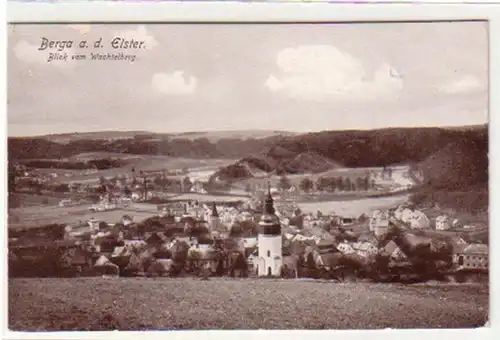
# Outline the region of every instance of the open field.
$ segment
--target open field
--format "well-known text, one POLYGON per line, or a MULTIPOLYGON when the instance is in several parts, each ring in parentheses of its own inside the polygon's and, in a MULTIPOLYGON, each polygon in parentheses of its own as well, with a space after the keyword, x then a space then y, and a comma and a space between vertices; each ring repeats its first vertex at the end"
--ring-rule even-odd
MULTIPOLYGON (((73 224, 79 221, 85 221, 92 218, 100 219, 108 223, 116 223, 120 221, 123 215, 127 214, 133 217, 137 222, 152 216, 153 212, 141 209, 119 209, 101 212, 92 212, 88 210, 91 205, 86 205, 80 205, 64 207, 52 206, 45 206, 29 207, 18 209, 10 209, 9 214, 9 228, 19 228, 40 226, 55 223, 64 223, 73 224)), ((154 211, 156 214, 156 205, 154 211)))
MULTIPOLYGON (((157 205, 146 203, 134 203, 125 208, 120 208, 112 211, 94 212, 88 211, 92 204, 84 204, 61 207, 54 205, 50 206, 46 205, 36 205, 9 209, 9 227, 13 228, 22 227, 29 227, 40 226, 55 223, 77 223, 79 220, 84 221, 93 218, 99 219, 109 223, 115 223, 120 221, 121 217, 126 214, 132 216, 135 221, 141 221, 157 213, 157 205)), ((217 195, 189 193, 183 194, 175 194, 169 195, 169 199, 176 200, 196 200, 202 203, 241 201, 245 200, 247 196, 231 195, 217 195)))
POLYGON ((364 213, 365 214, 369 214, 373 211, 379 209, 386 209, 395 207, 408 201, 409 194, 404 195, 398 195, 373 198, 364 198, 349 200, 337 200, 317 202, 298 203, 301 210, 305 212, 316 212, 318 209, 324 213, 334 212, 342 216, 350 216, 357 217, 364 213))
POLYGON ((118 168, 102 170, 92 173, 87 173, 82 170, 44 169, 37 169, 41 173, 55 173, 59 176, 53 180, 56 183, 80 182, 85 183, 98 182, 100 176, 109 177, 113 177, 122 174, 130 174, 133 167, 137 171, 167 171, 187 169, 195 169, 196 172, 206 171, 215 172, 218 168, 226 166, 234 162, 234 160, 226 159, 197 159, 174 157, 158 155, 142 155, 120 154, 100 152, 94 153, 86 153, 77 155, 70 158, 70 160, 77 161, 85 161, 93 159, 112 158, 121 159, 127 162, 125 166, 118 168), (65 175, 70 173, 70 177, 65 175))
POLYGON ((366 329, 387 328, 458 328, 479 327, 484 325, 488 311, 488 286, 483 284, 465 285, 415 285, 319 282, 288 280, 246 279, 212 279, 205 281, 193 278, 170 279, 166 278, 151 279, 139 278, 78 278, 74 279, 9 279, 9 329, 17 331, 96 330, 117 329, 123 330, 166 329, 366 329))

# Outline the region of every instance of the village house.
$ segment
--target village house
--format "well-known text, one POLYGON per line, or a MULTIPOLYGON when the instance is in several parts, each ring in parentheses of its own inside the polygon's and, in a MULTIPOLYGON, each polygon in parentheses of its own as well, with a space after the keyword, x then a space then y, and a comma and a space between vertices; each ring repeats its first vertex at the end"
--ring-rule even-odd
POLYGON ((190 247, 188 251, 187 259, 189 263, 192 267, 209 270, 211 273, 215 273, 217 269, 219 262, 219 256, 216 250, 211 246, 207 246, 195 245, 190 247))
POLYGON ((413 212, 409 222, 412 229, 429 229, 430 227, 430 221, 426 214, 424 212, 417 210, 413 211, 413 212))
POLYGON ((371 218, 369 222, 369 229, 378 237, 380 237, 388 233, 388 232, 390 228, 390 223, 389 216, 388 212, 383 212, 379 210, 375 210, 377 211, 374 211, 371 218))
POLYGON ((342 242, 337 245, 337 249, 344 255, 351 254, 355 253, 355 251, 351 244, 347 242, 342 242))
POLYGON ((208 191, 204 188, 204 184, 200 181, 196 180, 192 185, 191 189, 189 190, 192 192, 194 192, 202 194, 206 194, 207 192, 208 191))
POLYGON ((133 218, 132 216, 128 215, 123 215, 121 219, 121 223, 126 227, 127 227, 134 223, 133 218))
POLYGON ((407 256, 396 243, 394 240, 390 240, 382 249, 382 253, 388 256, 391 260, 396 262, 405 261, 407 260, 407 256))
POLYGON ((447 230, 451 229, 451 222, 448 216, 444 215, 441 215, 436 218, 435 227, 436 230, 447 230))
POLYGON ((378 253, 378 249, 374 244, 367 242, 354 242, 356 243, 352 243, 352 248, 354 249, 355 253, 364 258, 376 255, 378 253))
POLYGON ((460 271, 462 269, 483 270, 488 270, 489 260, 489 250, 487 245, 479 244, 471 244, 467 245, 463 245, 455 250, 453 257, 453 261, 460 271))
POLYGON ((411 217, 412 219, 413 212, 409 209, 403 206, 399 206, 394 212, 394 216, 396 219, 405 223, 410 223, 411 217))

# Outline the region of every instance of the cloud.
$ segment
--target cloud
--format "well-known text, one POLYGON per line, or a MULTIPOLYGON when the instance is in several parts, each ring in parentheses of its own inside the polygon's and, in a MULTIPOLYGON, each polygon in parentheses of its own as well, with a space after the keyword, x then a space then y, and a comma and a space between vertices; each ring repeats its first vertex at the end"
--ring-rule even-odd
POLYGON ((188 95, 194 93, 197 87, 197 79, 192 76, 185 78, 183 71, 176 71, 170 74, 162 73, 158 73, 152 76, 152 87, 156 90, 161 93, 173 95, 188 95))
POLYGON ((474 92, 483 90, 486 87, 475 77, 470 75, 466 75, 456 80, 450 82, 440 87, 439 91, 446 94, 462 94, 474 92))
POLYGON ((56 49, 49 52, 48 50, 38 51, 39 45, 35 45, 31 44, 24 40, 17 42, 14 48, 14 54, 18 59, 27 63, 38 64, 43 64, 55 66, 60 67, 71 67, 75 64, 71 57, 76 51, 72 48, 66 48, 60 51, 56 49), (67 56, 66 60, 54 59, 49 62, 49 56, 53 53, 58 53, 59 56, 66 54, 67 56))
POLYGON ((158 43, 154 36, 149 33, 144 25, 140 25, 135 29, 127 30, 119 32, 115 32, 114 37, 118 36, 128 40, 132 39, 145 42, 145 49, 150 50, 158 46, 158 43))
POLYGON ((84 35, 88 34, 91 30, 91 25, 87 24, 71 24, 73 25, 68 25, 68 27, 79 32, 80 34, 84 35))
POLYGON ((319 45, 303 46, 284 49, 278 53, 276 63, 280 71, 280 75, 271 74, 264 85, 272 92, 280 92, 296 97, 300 97, 313 100, 346 99, 364 99, 387 98, 399 92, 403 85, 402 76, 391 66, 387 64, 381 65, 374 73, 370 79, 361 61, 350 55, 339 50, 333 46, 319 45))

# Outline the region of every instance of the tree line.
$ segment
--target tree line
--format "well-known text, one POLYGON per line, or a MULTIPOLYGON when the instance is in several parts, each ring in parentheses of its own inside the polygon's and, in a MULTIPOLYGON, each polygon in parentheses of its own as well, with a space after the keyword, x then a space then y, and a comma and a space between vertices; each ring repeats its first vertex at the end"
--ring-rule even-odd
MULTIPOLYGON (((333 177, 321 176, 315 181, 314 181, 307 177, 303 178, 297 188, 304 192, 310 192, 314 190, 324 192, 347 191, 351 191, 362 190, 367 191, 374 187, 374 183, 367 174, 365 177, 358 177, 354 180, 348 177, 333 177)), ((277 185, 278 189, 283 190, 288 190, 293 187, 290 179, 286 176, 282 174, 277 185)))
POLYGON ((259 139, 222 139, 213 142, 205 138, 191 139, 176 139, 164 138, 138 139, 133 138, 109 141, 105 140, 78 140, 63 144, 55 143, 43 138, 8 138, 9 159, 59 158, 67 157, 84 152, 104 152, 177 156, 197 158, 241 158, 265 155, 269 158, 278 161, 292 157, 301 153, 314 152, 323 157, 333 160, 350 167, 368 167, 412 161, 418 163, 450 143, 473 138, 483 138, 488 135, 487 126, 475 129, 459 130, 432 128, 406 128, 365 131, 328 131, 283 137, 277 136, 259 139))

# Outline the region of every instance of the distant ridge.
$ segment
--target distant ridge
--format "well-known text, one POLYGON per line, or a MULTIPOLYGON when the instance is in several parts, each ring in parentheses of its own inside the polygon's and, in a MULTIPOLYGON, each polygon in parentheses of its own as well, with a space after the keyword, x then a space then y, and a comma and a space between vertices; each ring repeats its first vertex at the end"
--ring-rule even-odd
POLYGON ((222 139, 259 139, 277 136, 292 136, 300 134, 296 132, 273 130, 241 130, 201 131, 191 131, 175 133, 160 133, 140 130, 124 131, 103 130, 103 131, 64 133, 24 137, 12 137, 10 138, 35 139, 44 139, 52 142, 64 144, 74 141, 91 139, 94 140, 113 140, 135 138, 137 137, 155 139, 159 138, 182 139, 195 140, 193 139, 206 138, 212 142, 222 139))

